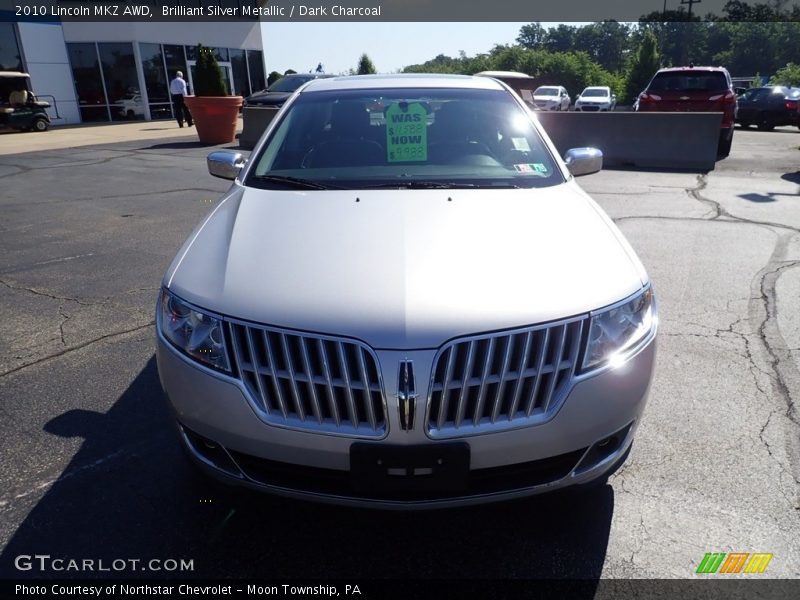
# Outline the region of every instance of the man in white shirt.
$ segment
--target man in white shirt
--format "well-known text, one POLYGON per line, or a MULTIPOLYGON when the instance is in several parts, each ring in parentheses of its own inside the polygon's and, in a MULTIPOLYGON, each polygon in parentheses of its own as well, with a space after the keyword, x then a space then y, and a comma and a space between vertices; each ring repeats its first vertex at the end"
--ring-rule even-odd
POLYGON ((180 128, 184 127, 184 118, 189 127, 193 126, 193 120, 189 111, 184 102, 184 98, 188 93, 186 81, 183 78, 183 73, 177 70, 176 76, 170 83, 170 93, 172 98, 175 115, 180 128))

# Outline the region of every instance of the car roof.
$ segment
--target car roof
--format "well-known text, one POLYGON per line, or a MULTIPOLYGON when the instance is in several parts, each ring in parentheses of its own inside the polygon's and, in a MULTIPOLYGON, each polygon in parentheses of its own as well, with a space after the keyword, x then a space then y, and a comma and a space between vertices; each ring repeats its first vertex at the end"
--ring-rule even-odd
POLYGON ((281 78, 295 78, 299 77, 310 78, 332 78, 336 76, 332 74, 316 73, 293 73, 287 74, 282 76, 281 78))
POLYGON ((519 72, 513 71, 484 71, 474 74, 477 76, 499 78, 510 78, 529 79, 533 78, 527 74, 519 72))
POLYGON ((496 90, 505 89, 500 83, 491 78, 459 75, 425 74, 392 74, 390 75, 366 75, 346 76, 314 80, 305 85, 302 89, 303 93, 310 92, 361 89, 402 88, 456 88, 479 89, 492 89, 496 90))
POLYGON ((609 90, 610 92, 610 87, 608 86, 586 86, 588 87, 584 88, 584 91, 592 89, 609 90))
POLYGON ((727 70, 726 68, 719 66, 699 66, 689 65, 691 66, 669 67, 660 69, 658 72, 671 72, 694 71, 716 71, 725 73, 727 70))

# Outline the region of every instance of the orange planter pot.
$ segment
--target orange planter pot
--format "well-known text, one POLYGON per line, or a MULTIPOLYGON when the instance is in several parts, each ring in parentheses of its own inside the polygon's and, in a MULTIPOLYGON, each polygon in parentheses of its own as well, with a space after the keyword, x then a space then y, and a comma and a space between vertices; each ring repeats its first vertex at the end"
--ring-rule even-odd
POLYGON ((239 96, 213 97, 209 96, 187 96, 184 100, 192 116, 200 141, 207 144, 217 144, 234 142, 238 121, 239 108, 243 105, 243 98, 239 96))

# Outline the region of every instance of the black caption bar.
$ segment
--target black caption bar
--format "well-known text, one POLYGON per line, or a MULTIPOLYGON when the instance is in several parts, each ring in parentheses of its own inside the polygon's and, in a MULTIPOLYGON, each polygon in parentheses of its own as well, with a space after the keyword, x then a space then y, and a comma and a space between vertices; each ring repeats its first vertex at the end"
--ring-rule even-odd
POLYGON ((692 4, 678 0, 566 0, 424 0, 107 0, 0 0, 0 20, 49 20, 99 22, 112 21, 288 21, 363 22, 376 21, 399 22, 478 22, 493 21, 584 22, 610 20, 625 22, 638 21, 642 16, 657 21, 660 15, 666 15, 667 20, 688 17, 709 19, 729 16, 733 7, 741 20, 800 20, 800 1, 787 0, 776 10, 777 5, 769 0, 693 0, 692 4))
POLYGON ((398 600, 458 598, 509 599, 567 598, 571 600, 631 598, 669 598, 719 600, 766 598, 771 600, 796 599, 797 581, 768 579, 616 580, 434 580, 413 579, 393 580, 254 580, 96 580, 33 580, 0 582, 0 596, 5 600, 20 598, 39 598, 51 600, 84 599, 114 600, 130 598, 192 598, 198 600, 225 598, 275 598, 279 599, 326 598, 369 600, 398 600))

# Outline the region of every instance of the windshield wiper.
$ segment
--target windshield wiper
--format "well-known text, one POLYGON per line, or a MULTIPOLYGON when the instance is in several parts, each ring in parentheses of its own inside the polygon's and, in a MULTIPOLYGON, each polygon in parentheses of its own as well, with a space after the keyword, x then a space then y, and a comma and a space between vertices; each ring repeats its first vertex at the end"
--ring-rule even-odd
POLYGON ((333 189, 343 189, 343 188, 336 186, 324 184, 300 178, 290 176, 274 175, 257 175, 253 178, 258 181, 266 181, 290 185, 297 188, 322 190, 333 189))
POLYGON ((475 184, 467 183, 446 182, 422 181, 404 181, 390 182, 372 185, 363 186, 363 189, 451 189, 474 188, 481 187, 475 184))
POLYGON ((495 184, 487 184, 483 185, 479 184, 451 182, 413 181, 398 182, 379 184, 364 187, 364 189, 464 189, 520 189, 519 185, 504 182, 495 184))

